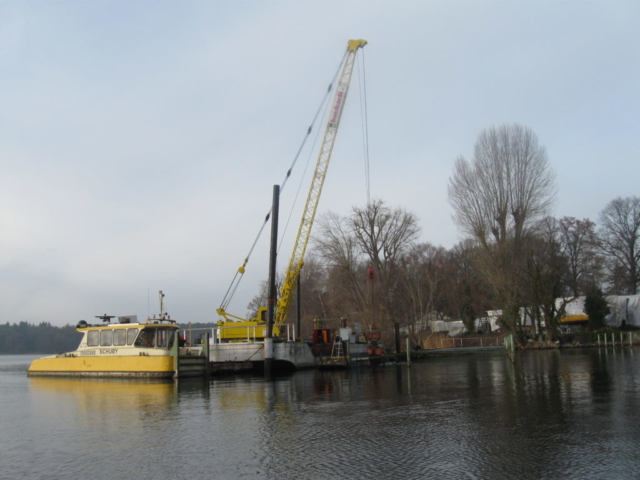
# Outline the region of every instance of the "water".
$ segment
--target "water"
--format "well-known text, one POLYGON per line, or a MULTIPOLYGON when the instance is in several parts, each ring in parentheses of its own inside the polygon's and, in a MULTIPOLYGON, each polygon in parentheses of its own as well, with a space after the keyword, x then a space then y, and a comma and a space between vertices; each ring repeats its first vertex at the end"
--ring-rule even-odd
POLYGON ((0 356, 0 479, 170 479, 413 479, 430 478, 445 479, 640 478, 640 353, 629 348, 614 350, 539 351, 520 354, 515 366, 500 352, 430 359, 416 363, 355 372, 301 372, 269 382, 257 377, 172 382, 92 379, 27 378, 25 371, 33 356, 0 356))

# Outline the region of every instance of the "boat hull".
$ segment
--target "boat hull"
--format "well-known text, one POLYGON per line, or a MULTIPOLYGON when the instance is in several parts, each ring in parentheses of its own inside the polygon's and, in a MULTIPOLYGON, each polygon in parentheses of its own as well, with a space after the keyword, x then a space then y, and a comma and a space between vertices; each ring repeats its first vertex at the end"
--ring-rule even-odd
MULTIPOLYGON (((256 364, 260 364, 264 363, 264 342, 245 342, 243 343, 211 343, 209 353, 209 359, 214 365, 230 363, 235 363, 239 364, 249 362, 256 364)), ((273 358, 277 365, 281 365, 285 369, 302 369, 315 367, 315 360, 308 345, 300 342, 278 342, 273 344, 273 358)))
POLYGON ((114 377, 169 378, 174 375, 174 357, 167 355, 161 356, 149 356, 67 357, 47 357, 34 360, 26 373, 30 376, 95 376, 114 377))

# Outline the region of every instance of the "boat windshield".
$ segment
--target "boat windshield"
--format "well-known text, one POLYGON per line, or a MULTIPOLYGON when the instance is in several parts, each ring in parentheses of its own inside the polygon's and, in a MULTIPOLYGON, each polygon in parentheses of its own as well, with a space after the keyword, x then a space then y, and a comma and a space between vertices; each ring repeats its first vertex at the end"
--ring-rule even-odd
POLYGON ((135 347, 154 348, 172 348, 174 339, 175 329, 161 328, 143 328, 140 332, 135 342, 135 347))

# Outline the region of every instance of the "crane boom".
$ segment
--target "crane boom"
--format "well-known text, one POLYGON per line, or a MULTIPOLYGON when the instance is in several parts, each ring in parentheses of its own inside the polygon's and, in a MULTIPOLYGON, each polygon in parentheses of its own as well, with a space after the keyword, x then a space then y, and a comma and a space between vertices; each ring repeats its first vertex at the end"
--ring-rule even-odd
MULTIPOLYGON (((274 323, 279 326, 285 322, 290 309, 298 278, 304 262, 304 256, 310 236, 327 170, 331 157, 351 79, 357 50, 366 46, 367 40, 349 40, 333 101, 329 113, 329 117, 312 180, 310 188, 292 255, 280 291, 280 297, 276 304, 274 323)), ((216 312, 226 320, 217 322, 220 327, 225 326, 228 321, 234 326, 219 332, 220 340, 227 341, 234 341, 246 338, 249 331, 254 338, 263 338, 266 333, 266 329, 261 328, 257 331, 255 327, 265 325, 267 307, 259 307, 256 319, 246 320, 226 312, 224 307, 220 307, 216 312), (231 318, 239 320, 232 323, 231 318)), ((274 328, 274 334, 278 334, 278 328, 274 328)), ((244 264, 239 271, 243 274, 244 264)))
POLYGON ((275 325, 284 323, 289 312, 299 275, 304 262, 304 257, 310 236, 324 182, 334 146, 336 137, 351 79, 357 50, 365 46, 368 41, 360 40, 349 40, 343 67, 339 77, 329 117, 312 180, 295 244, 289 264, 283 282, 275 316, 275 325))

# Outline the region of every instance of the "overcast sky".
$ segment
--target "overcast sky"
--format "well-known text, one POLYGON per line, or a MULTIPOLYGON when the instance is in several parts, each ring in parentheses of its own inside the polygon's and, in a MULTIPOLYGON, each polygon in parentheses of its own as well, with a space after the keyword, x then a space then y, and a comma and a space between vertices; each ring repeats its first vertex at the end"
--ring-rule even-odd
MULTIPOLYGON (((422 230, 421 240, 449 248, 461 240, 447 198, 447 185, 456 156, 471 157, 477 135, 487 127, 516 122, 534 129, 558 178, 559 195, 554 215, 596 219, 613 197, 639 195, 640 169, 640 3, 636 1, 261 1, 0 1, 0 322, 49 322, 62 325, 102 314, 123 315, 157 313, 157 290, 165 290, 167 311, 180 321, 212 321, 237 268, 242 264, 270 206, 273 185, 281 182, 351 38, 366 40, 364 67, 356 70, 318 211, 345 214, 367 202, 359 86, 366 77, 370 164, 371 197, 416 213, 422 230)), ((228 311, 242 315, 268 270, 268 227, 249 264, 247 273, 228 311)), ((317 153, 305 152, 283 194, 281 218, 286 218, 301 180, 303 201, 309 184, 301 175, 308 158, 314 163, 317 153)), ((287 264, 300 217, 297 211, 285 235, 278 262, 281 273, 287 264)))

